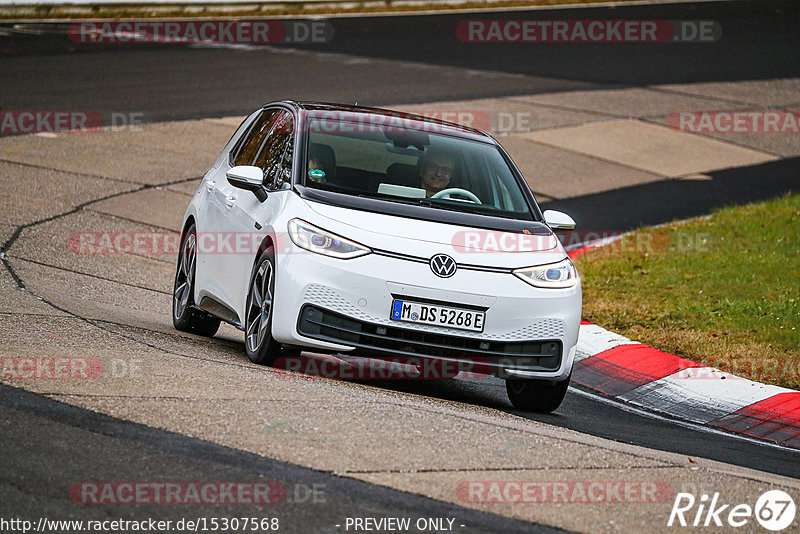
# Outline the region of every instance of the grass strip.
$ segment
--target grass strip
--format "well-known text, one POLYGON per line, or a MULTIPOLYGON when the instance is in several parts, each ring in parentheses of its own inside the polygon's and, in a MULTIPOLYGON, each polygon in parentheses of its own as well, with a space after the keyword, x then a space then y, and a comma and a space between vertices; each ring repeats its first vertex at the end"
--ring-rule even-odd
POLYGON ((654 228, 643 228, 606 247, 590 250, 575 261, 582 278, 585 319, 647 345, 750 379, 800 390, 800 195, 788 194, 769 201, 718 209, 710 216, 654 228))

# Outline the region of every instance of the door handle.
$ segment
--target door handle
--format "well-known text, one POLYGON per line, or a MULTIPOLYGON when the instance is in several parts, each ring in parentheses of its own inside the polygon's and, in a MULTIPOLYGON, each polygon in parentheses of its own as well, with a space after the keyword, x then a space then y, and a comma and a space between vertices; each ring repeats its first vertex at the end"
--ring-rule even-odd
POLYGON ((227 208, 232 208, 237 200, 237 196, 235 195, 229 195, 231 196, 227 196, 225 200, 225 204, 227 208))
POLYGON ((208 192, 212 192, 213 191, 216 184, 215 181, 211 180, 208 180, 206 183, 206 188, 208 192))

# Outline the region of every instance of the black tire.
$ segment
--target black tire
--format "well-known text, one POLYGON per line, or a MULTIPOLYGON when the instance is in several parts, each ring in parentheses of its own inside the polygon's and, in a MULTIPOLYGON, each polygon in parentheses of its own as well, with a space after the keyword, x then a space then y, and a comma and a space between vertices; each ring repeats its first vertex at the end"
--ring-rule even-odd
POLYGON ((254 265, 250 280, 246 302, 245 321, 245 347, 247 355, 251 362, 263 365, 268 365, 274 362, 282 353, 279 343, 275 341, 271 334, 272 328, 272 320, 274 312, 273 301, 275 282, 275 269, 274 248, 270 245, 259 256, 254 265))
POLYGON ((193 224, 181 237, 180 246, 173 289, 172 310, 173 325, 178 330, 208 337, 214 336, 220 325, 220 320, 194 307, 194 284, 196 268, 197 247, 196 242, 196 231, 193 224))
POLYGON ((557 409, 565 397, 570 382, 569 378, 555 382, 537 379, 506 379, 506 389, 509 398, 514 407, 520 410, 541 413, 550 413, 557 409))

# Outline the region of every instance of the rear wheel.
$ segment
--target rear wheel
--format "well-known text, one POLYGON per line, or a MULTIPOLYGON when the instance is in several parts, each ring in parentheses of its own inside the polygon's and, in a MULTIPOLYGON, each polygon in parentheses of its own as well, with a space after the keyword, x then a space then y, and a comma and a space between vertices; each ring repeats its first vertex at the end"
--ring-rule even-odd
POLYGON ((509 398, 514 407, 520 410, 542 413, 549 413, 557 409, 565 397, 570 382, 569 378, 555 382, 538 379, 506 379, 506 387, 509 398))
POLYGON ((274 249, 270 246, 259 256, 254 266, 246 302, 245 329, 245 347, 248 358, 254 363, 266 365, 272 363, 281 353, 281 346, 272 338, 273 299, 275 284, 275 270, 274 249))
POLYGON ((220 325, 220 320, 194 308, 193 296, 196 267, 197 248, 196 231, 192 225, 182 236, 175 277, 173 294, 172 313, 174 327, 178 330, 209 337, 213 336, 217 331, 220 325))

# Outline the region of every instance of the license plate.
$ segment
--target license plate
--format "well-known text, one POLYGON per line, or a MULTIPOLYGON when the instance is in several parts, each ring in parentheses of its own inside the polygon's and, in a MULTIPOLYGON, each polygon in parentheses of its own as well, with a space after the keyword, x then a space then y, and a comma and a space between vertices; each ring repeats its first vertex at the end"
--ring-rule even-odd
POLYGON ((482 332, 484 327, 485 312, 445 306, 427 304, 397 299, 393 299, 390 319, 400 321, 425 324, 478 332, 482 332))

